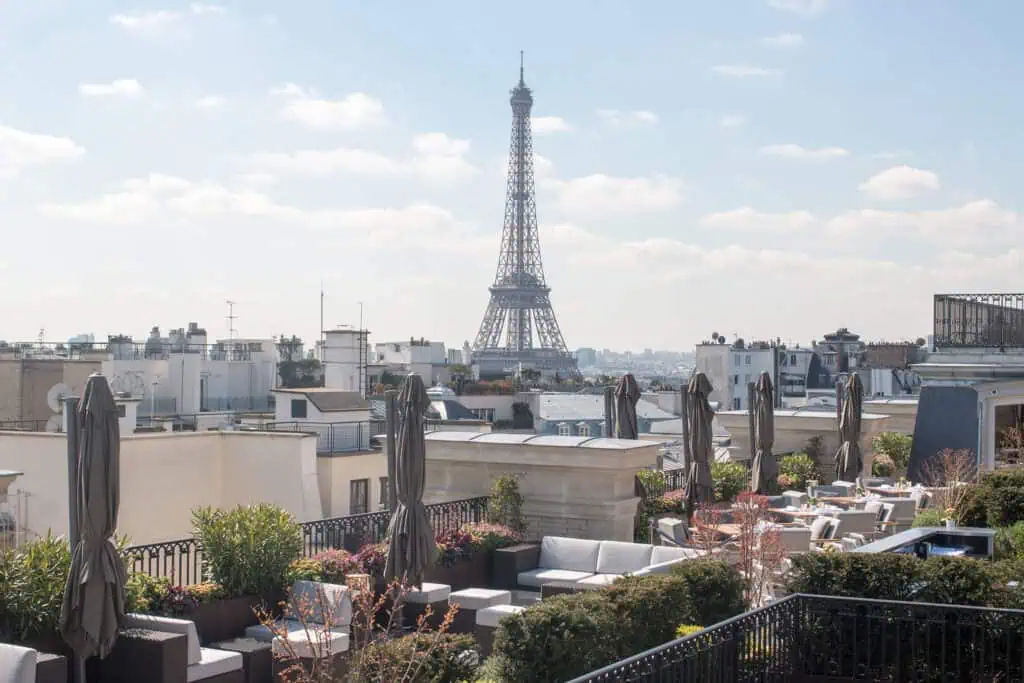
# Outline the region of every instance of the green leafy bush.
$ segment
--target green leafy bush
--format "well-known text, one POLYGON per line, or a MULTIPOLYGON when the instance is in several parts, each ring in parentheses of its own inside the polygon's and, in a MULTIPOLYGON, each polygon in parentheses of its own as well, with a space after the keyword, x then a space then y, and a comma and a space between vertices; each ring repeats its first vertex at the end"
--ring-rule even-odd
POLYGON ((1024 560, 1024 520, 1008 527, 1004 527, 997 530, 994 544, 996 559, 1019 559, 1024 560))
MULTIPOLYGON (((707 559, 697 559, 678 563, 671 569, 671 575, 680 579, 687 584, 690 594, 695 597, 695 623, 707 626, 726 620, 745 611, 744 597, 744 581, 738 570, 719 560, 707 559)), ((677 623, 685 615, 678 615, 677 623)))
POLYGON ((680 620, 690 622, 699 618, 695 599, 688 581, 678 576, 667 574, 662 576, 625 577, 621 578, 605 589, 606 596, 613 604, 618 617, 618 628, 622 638, 620 648, 624 655, 638 653, 672 640, 680 620))
MULTIPOLYGON (((905 473, 909 464, 912 447, 912 438, 907 435, 895 432, 883 432, 876 435, 872 441, 872 450, 875 456, 884 455, 890 459, 897 473, 905 473)), ((875 475, 879 476, 893 476, 891 475, 875 475)))
POLYGON ((538 603, 519 613, 504 618, 494 634, 494 662, 488 667, 503 683, 562 683, 616 661, 621 658, 621 633, 614 605, 601 591, 586 591, 556 596, 538 603))
POLYGON ((71 564, 70 548, 66 538, 49 535, 44 538, 27 543, 15 550, 4 553, 0 559, 0 642, 29 643, 58 638, 58 623, 65 587, 71 564))
POLYGON ((890 456, 884 453, 875 453, 873 457, 871 471, 873 477, 892 477, 896 474, 897 468, 895 463, 890 456))
POLYGON ((273 505, 261 503, 227 510, 204 508, 193 511, 194 536, 201 546, 211 579, 222 586, 228 598, 249 595, 267 597, 277 595, 286 587, 292 562, 300 556, 302 549, 302 536, 300 527, 289 513, 273 505))
POLYGON ((984 473, 976 484, 972 486, 970 494, 965 496, 958 506, 958 518, 964 526, 987 526, 992 528, 1007 527, 1024 520, 1024 470, 1015 469, 984 473))
POLYGON ((944 513, 936 509, 928 508, 917 513, 913 521, 912 526, 916 528, 919 527, 936 527, 943 526, 944 522, 944 513))
POLYGON ((747 469, 741 464, 728 462, 714 462, 711 466, 711 471, 714 487, 715 500, 721 502, 731 502, 743 491, 749 488, 750 475, 747 469))
POLYGON ((786 477, 786 489, 802 491, 806 488, 808 480, 817 479, 817 469, 814 461, 807 453, 799 452, 782 457, 779 462, 780 479, 786 477))
POLYGON ((519 490, 518 476, 510 474, 497 476, 492 483, 487 512, 487 521, 493 524, 503 525, 518 533, 525 533, 526 525, 522 513, 523 498, 519 490))
POLYGON ((152 613, 157 611, 158 607, 166 598, 171 588, 171 580, 165 577, 153 577, 145 573, 137 572, 129 575, 125 588, 126 612, 145 613, 152 613))
POLYGON ((457 683, 463 681, 475 681, 480 661, 479 647, 472 635, 431 632, 424 631, 400 638, 390 638, 370 643, 359 652, 348 680, 380 681, 389 679, 397 672, 401 672, 417 683, 457 683))
POLYGON ((321 562, 311 558, 300 558, 295 560, 290 564, 286 580, 286 585, 291 586, 296 581, 302 580, 319 582, 323 580, 324 570, 321 562))

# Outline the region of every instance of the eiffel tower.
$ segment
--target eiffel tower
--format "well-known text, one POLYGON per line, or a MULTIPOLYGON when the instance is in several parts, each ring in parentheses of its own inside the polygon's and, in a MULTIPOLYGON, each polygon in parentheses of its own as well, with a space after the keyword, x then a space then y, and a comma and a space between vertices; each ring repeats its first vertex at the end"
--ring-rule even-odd
POLYGON ((496 276, 490 290, 490 300, 474 343, 472 357, 483 378, 503 376, 525 369, 536 370, 549 377, 556 375, 564 379, 577 378, 579 374, 576 360, 568 350, 553 311, 542 263, 536 211, 533 150, 530 115, 533 104, 533 93, 525 84, 521 51, 520 79, 509 98, 513 114, 503 232, 496 276))

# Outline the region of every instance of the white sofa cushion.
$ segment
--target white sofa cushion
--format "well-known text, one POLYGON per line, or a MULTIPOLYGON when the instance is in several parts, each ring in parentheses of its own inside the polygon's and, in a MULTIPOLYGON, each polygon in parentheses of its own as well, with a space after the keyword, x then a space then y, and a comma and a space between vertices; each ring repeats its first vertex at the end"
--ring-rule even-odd
POLYGON ((299 630, 288 633, 286 637, 288 645, 284 643, 281 637, 275 638, 272 643, 272 652, 276 655, 289 655, 289 646, 295 656, 305 659, 318 659, 343 653, 348 651, 350 644, 350 635, 338 631, 312 627, 308 630, 299 630))
POLYGON ((511 601, 511 592, 506 590, 497 590, 478 588, 469 588, 451 594, 449 598, 449 604, 457 606, 461 609, 478 611, 485 608, 498 605, 509 605, 511 601))
POLYGON ((559 581, 575 582, 593 575, 595 572, 588 572, 557 569, 538 569, 519 573, 517 579, 519 585, 538 588, 547 583, 559 581))
POLYGON ((35 683, 36 678, 37 656, 37 650, 4 643, 0 643, 0 681, 7 683, 35 683))
POLYGON ((700 550, 692 548, 685 548, 669 546, 653 546, 651 558, 648 565, 658 565, 672 560, 695 559, 701 557, 704 553, 700 550))
POLYGON ((429 604, 444 601, 448 599, 451 592, 450 585, 424 582, 419 588, 411 587, 406 597, 407 602, 414 604, 429 604))
POLYGON ((571 538, 547 536, 542 539, 538 568, 545 569, 555 569, 592 574, 597 571, 598 555, 601 542, 597 541, 571 538))
POLYGON ((634 572, 651 564, 653 546, 644 544, 613 541, 600 541, 599 546, 596 573, 601 574, 622 574, 634 572))
POLYGON ((624 574, 614 573, 599 573, 580 580, 576 583, 590 587, 603 587, 611 584, 616 580, 622 577, 624 574))
MULTIPOLYGON (((293 619, 279 619, 275 621, 275 626, 272 630, 268 625, 261 624, 250 626, 245 629, 245 637, 254 639, 255 641, 271 643, 276 635, 284 630, 290 632, 303 629, 304 628, 301 622, 293 619)), ((331 629, 341 633, 349 633, 349 626, 341 626, 331 629)))
POLYGON ((204 680, 231 672, 243 670, 243 656, 239 653, 207 648, 200 648, 200 661, 187 667, 186 676, 188 683, 204 680))
POLYGON ((352 624, 352 602, 351 593, 347 586, 311 581, 296 581, 292 587, 289 608, 290 614, 295 614, 295 610, 305 610, 307 622, 325 625, 335 629, 352 624), (329 614, 324 614, 325 607, 329 614))
POLYGON ((501 619, 507 616, 521 612, 526 608, 522 606, 517 606, 509 604, 500 604, 481 609, 476 612, 476 625, 492 628, 497 628, 501 619))
POLYGON ((136 628, 168 633, 184 634, 187 638, 187 663, 190 666, 201 662, 201 649, 197 631, 193 621, 148 614, 127 614, 123 626, 125 628, 136 628))

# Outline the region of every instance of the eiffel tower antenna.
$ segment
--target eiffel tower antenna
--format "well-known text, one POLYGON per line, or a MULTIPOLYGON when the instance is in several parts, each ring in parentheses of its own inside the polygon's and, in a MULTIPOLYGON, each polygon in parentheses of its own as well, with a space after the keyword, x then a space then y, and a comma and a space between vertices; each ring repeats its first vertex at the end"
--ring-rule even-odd
POLYGON ((569 352, 555 317, 544 273, 539 240, 535 198, 534 165, 530 114, 534 103, 532 92, 525 84, 523 54, 521 50, 519 84, 511 91, 510 102, 513 113, 504 221, 499 259, 494 284, 489 288, 490 300, 473 346, 473 363, 479 365, 482 378, 514 374, 519 367, 566 379, 579 377, 576 360, 569 352))

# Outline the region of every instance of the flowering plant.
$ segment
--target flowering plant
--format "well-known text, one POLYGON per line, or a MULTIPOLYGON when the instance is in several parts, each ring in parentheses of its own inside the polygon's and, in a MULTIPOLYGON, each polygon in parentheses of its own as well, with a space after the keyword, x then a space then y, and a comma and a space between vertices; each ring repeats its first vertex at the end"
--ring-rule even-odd
POLYGON ((209 582, 183 586, 173 585, 166 579, 154 579, 146 582, 134 599, 135 608, 145 612, 173 617, 179 617, 192 614, 199 605, 210 603, 224 596, 223 588, 218 584, 209 582))
POLYGON ((352 558, 352 560, 361 573, 368 574, 375 577, 379 577, 383 576, 387 561, 388 547, 388 543, 384 542, 375 544, 368 544, 362 547, 352 558))
POLYGON ((501 524, 494 524, 485 522, 466 524, 461 530, 469 534, 473 548, 473 552, 480 551, 487 552, 506 547, 522 542, 523 536, 509 527, 501 524))
POLYGON ((784 491, 788 490, 792 490, 798 485, 797 479, 791 475, 787 474, 780 474, 777 478, 777 482, 779 489, 784 491))
POLYGON ((318 553, 311 559, 319 564, 320 568, 321 580, 328 583, 343 584, 346 574, 357 573, 360 567, 354 556, 345 550, 331 548, 318 553))
POLYGON ((438 562, 444 567, 451 567, 459 561, 469 558, 473 551, 473 537, 468 531, 460 530, 449 530, 437 535, 435 541, 438 553, 438 562))

